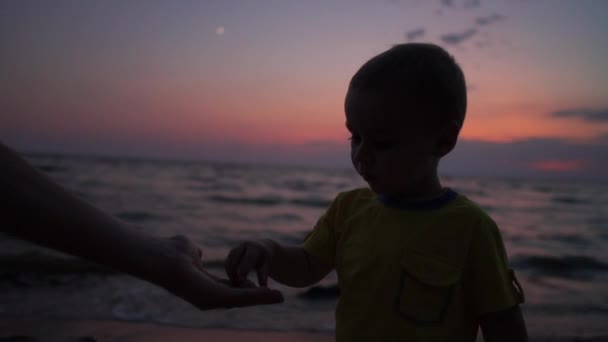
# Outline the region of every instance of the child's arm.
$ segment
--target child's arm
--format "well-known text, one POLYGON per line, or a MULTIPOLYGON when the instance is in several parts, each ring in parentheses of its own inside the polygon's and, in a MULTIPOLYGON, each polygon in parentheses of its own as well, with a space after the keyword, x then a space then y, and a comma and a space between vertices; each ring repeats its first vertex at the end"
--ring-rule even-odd
POLYGON ((528 342, 528 337, 522 313, 519 304, 513 307, 502 311, 486 314, 480 317, 480 324, 483 335, 486 342, 528 342))
POLYGON ((317 283, 330 272, 331 266, 327 265, 308 253, 301 246, 283 246, 272 240, 262 240, 258 241, 248 241, 231 250, 226 261, 226 272, 232 282, 237 285, 242 284, 247 278, 248 273, 254 269, 257 271, 259 286, 266 286, 268 276, 278 282, 293 287, 305 287, 317 283))
POLYGON ((283 300, 279 291, 259 288, 251 289, 238 289, 229 287, 202 269, 200 249, 186 237, 160 238, 144 233, 139 229, 113 217, 77 197, 32 167, 14 152, 0 142, 0 231, 48 247, 85 258, 125 272, 163 287, 201 309, 275 303, 283 300))

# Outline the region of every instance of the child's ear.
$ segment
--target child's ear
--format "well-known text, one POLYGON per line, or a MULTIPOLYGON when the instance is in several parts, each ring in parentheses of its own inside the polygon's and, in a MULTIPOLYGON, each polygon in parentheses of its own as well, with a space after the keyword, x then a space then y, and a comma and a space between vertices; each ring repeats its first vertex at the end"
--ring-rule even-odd
POLYGON ((439 138, 434 154, 437 158, 441 158, 451 152, 455 146, 457 142, 461 126, 455 121, 451 121, 443 130, 443 131, 439 138))

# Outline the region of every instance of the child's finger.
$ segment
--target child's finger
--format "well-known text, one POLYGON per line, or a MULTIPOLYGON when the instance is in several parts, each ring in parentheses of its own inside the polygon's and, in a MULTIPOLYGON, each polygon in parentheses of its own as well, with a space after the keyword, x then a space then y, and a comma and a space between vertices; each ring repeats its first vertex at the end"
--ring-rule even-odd
POLYGON ((231 281, 233 279, 234 269, 234 265, 233 267, 235 255, 237 248, 233 248, 235 249, 231 249, 227 257, 226 258, 224 267, 225 269, 226 274, 231 281))
POLYGON ((257 270, 257 273, 259 286, 263 287, 267 287, 267 281, 269 272, 270 264, 267 257, 266 258, 265 256, 263 261, 259 266, 257 270))
POLYGON ((246 244, 244 253, 237 267, 237 278, 239 283, 245 280, 250 271, 254 268, 258 261, 259 255, 259 251, 255 247, 250 244, 246 244))
POLYGON ((237 282, 238 275, 237 273, 238 265, 245 251, 245 246, 246 245, 242 244, 235 248, 230 251, 225 263, 225 271, 229 278, 233 282, 237 282))

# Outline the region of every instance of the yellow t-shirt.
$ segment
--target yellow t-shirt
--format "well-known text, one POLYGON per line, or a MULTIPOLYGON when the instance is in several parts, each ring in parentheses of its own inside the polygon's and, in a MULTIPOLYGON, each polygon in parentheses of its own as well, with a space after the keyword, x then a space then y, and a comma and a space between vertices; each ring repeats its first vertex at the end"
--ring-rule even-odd
POLYGON ((523 295, 510 268, 500 234, 494 221, 475 204, 464 196, 453 193, 452 199, 437 208, 410 209, 393 207, 385 204, 369 189, 357 189, 338 194, 302 246, 308 253, 330 264, 336 269, 341 293, 336 310, 336 341, 475 341, 478 328, 478 318, 481 314, 507 309, 523 301, 523 295))

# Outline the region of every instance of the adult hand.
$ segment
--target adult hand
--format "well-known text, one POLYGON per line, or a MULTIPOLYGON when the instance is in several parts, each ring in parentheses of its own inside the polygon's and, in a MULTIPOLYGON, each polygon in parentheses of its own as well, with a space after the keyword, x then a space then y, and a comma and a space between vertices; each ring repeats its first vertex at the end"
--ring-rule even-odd
POLYGON ((171 292, 201 309, 223 308, 278 303, 284 301, 281 292, 263 287, 257 287, 251 282, 246 280, 239 282, 238 286, 231 286, 231 282, 217 277, 207 272, 203 267, 201 249, 188 238, 184 236, 175 236, 164 240, 167 249, 172 255, 172 261, 167 265, 168 271, 162 285, 171 292))

